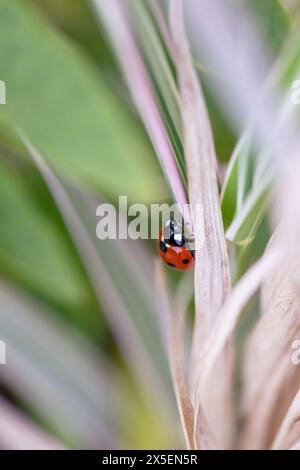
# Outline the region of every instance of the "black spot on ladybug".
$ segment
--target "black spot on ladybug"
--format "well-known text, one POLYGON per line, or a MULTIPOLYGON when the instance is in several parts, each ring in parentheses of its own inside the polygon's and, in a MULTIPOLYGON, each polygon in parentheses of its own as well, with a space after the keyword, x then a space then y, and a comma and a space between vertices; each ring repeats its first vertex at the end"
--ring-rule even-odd
POLYGON ((167 262, 167 266, 168 265, 171 267, 175 268, 176 266, 174 264, 167 262))
POLYGON ((189 264, 190 260, 185 258, 185 259, 182 260, 182 263, 185 264, 189 264))
POLYGON ((165 253, 167 252, 167 248, 165 243, 164 241, 160 241, 159 246, 160 246, 160 250, 165 253))

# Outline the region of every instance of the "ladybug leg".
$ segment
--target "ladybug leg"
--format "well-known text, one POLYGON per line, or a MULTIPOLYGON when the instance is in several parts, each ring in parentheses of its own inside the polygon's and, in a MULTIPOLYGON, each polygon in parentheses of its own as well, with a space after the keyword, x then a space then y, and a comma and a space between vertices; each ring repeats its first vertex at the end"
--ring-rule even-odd
POLYGON ((166 243, 162 240, 160 240, 159 244, 160 250, 164 253, 168 252, 167 251, 167 248, 166 243))

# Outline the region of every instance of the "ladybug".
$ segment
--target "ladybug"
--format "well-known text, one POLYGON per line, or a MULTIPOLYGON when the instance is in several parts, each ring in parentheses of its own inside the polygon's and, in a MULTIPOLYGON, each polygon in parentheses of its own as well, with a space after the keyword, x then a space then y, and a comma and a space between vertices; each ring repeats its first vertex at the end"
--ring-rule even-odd
POLYGON ((171 219, 165 223, 164 228, 160 229, 158 241, 158 247, 160 255, 164 262, 169 266, 178 270, 186 270, 194 266, 194 252, 189 247, 188 239, 185 237, 183 223, 177 220, 171 219))

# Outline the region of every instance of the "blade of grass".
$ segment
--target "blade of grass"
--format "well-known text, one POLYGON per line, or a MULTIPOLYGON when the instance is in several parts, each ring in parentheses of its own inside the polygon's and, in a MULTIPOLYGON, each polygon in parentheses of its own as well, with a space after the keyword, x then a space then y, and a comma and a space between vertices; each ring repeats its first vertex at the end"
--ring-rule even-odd
POLYGON ((156 279, 157 287, 160 299, 160 305, 164 306, 162 313, 167 319, 169 339, 169 358, 176 398, 187 448, 190 449, 207 450, 216 448, 216 444, 205 415, 201 405, 199 405, 201 419, 197 423, 197 427, 196 440, 194 440, 194 411, 187 382, 185 368, 185 334, 186 314, 192 294, 192 286, 190 277, 188 275, 184 276, 176 290, 173 302, 170 301, 167 289, 164 271, 160 262, 156 263, 156 279))
POLYGON ((74 185, 61 182, 30 142, 23 138, 24 143, 41 173, 55 200, 90 278, 99 302, 102 306, 112 332, 127 362, 129 368, 143 393, 154 405, 162 408, 161 413, 166 414, 165 419, 173 419, 173 403, 169 400, 170 384, 167 363, 159 337, 155 320, 155 306, 149 292, 149 287, 153 281, 153 277, 145 278, 146 273, 150 274, 146 266, 151 266, 151 258, 144 254, 141 259, 146 256, 142 274, 140 265, 136 255, 139 245, 136 241, 133 246, 129 240, 125 247, 119 245, 117 240, 98 240, 94 226, 94 218, 99 201, 88 197, 85 190, 79 190, 74 185), (132 297, 132 289, 133 285, 135 293, 132 297), (133 248, 133 253, 130 260, 130 253, 133 248), (136 264, 133 271, 132 262, 136 264), (140 282, 144 279, 145 283, 140 282))
POLYGON ((198 405, 198 411, 196 416, 196 420, 194 428, 195 449, 200 450, 216 450, 220 448, 216 443, 209 426, 206 415, 204 413, 202 405, 198 405))
MULTIPOLYGON (((286 145, 289 140, 288 132, 282 133, 282 126, 280 122, 280 115, 282 104, 276 92, 276 82, 268 76, 272 55, 267 50, 260 31, 246 8, 237 8, 234 2, 203 1, 198 9, 194 0, 187 0, 185 3, 189 17, 191 32, 197 38, 196 49, 201 58, 205 58, 212 67, 234 84, 227 92, 221 87, 213 89, 219 101, 235 126, 239 131, 250 128, 254 140, 255 148, 263 148, 272 155, 275 169, 278 162, 284 162, 290 144, 286 145), (234 62, 232 52, 238 47, 240 60, 234 62), (239 33, 239 41, 237 46, 236 37, 231 26, 236 25, 239 33), (205 14, 214 17, 214 23, 204 21, 205 14), (265 77, 268 77, 268 83, 264 90, 265 77), (219 34, 214 34, 217 27, 219 34)), ((257 208, 263 207, 258 213, 265 212, 265 199, 261 197, 259 201, 255 198, 255 187, 253 187, 252 202, 256 207, 248 209, 239 220, 240 224, 236 223, 230 238, 234 239, 236 232, 239 243, 244 241, 241 237, 250 240, 253 233, 261 221, 254 216, 257 208)), ((236 181, 236 174, 237 166, 232 163, 231 168, 234 173, 233 178, 227 177, 227 188, 230 192, 228 199, 229 203, 238 197, 238 185, 228 186, 228 182, 236 181)), ((223 189, 223 213, 229 212, 232 216, 232 208, 225 208, 225 195, 223 189)), ((243 158, 248 159, 248 153, 242 150, 243 158)), ((261 193, 267 194, 267 186, 261 193)), ((266 184, 271 180, 264 178, 266 184)), ((235 216, 241 215, 239 210, 235 216)), ((245 210, 242 204, 241 211, 245 210)))
POLYGON ((222 186, 221 197, 221 204, 223 220, 226 229, 232 221, 237 210, 238 205, 237 203, 238 197, 237 197, 239 185, 240 166, 244 164, 244 161, 248 160, 249 153, 249 149, 248 136, 244 135, 238 142, 234 150, 230 160, 227 168, 224 182, 222 186))
POLYGON ((175 56, 175 51, 173 42, 172 37, 170 33, 169 28, 162 11, 161 6, 157 0, 148 0, 148 3, 151 9, 153 15, 159 28, 161 34, 168 49, 168 51, 172 59, 174 60, 175 56))
MULTIPOLYGON (((182 114, 185 156, 186 160, 189 188, 190 202, 195 209, 201 207, 203 211, 202 218, 196 216, 194 222, 195 239, 199 240, 199 234, 204 232, 203 243, 201 247, 196 243, 195 260, 195 303, 196 313, 192 354, 194 361, 197 361, 202 345, 203 337, 212 326, 230 290, 230 276, 227 250, 220 208, 216 170, 217 166, 211 127, 202 92, 197 75, 194 69, 183 21, 182 2, 177 0, 170 3, 171 28, 175 47, 177 71, 182 104, 182 114)), ((219 424, 226 422, 230 415, 228 397, 227 392, 223 400, 215 400, 214 406, 205 407, 212 395, 223 388, 228 390, 228 377, 227 373, 214 377, 214 384, 208 385, 204 395, 199 393, 194 393, 195 427, 195 442, 199 438, 201 409, 202 402, 213 432, 222 447, 228 433, 224 426, 219 424)), ((222 369, 227 371, 231 366, 225 353, 222 369)), ((193 381, 197 383, 198 377, 193 374, 193 381)))
POLYGON ((6 400, 2 397, 0 397, 0 448, 7 450, 63 450, 65 447, 48 434, 40 427, 23 414, 6 400))
POLYGON ((174 154, 169 142, 168 136, 157 105, 147 71, 129 24, 125 4, 117 0, 108 3, 102 0, 93 0, 92 3, 99 18, 101 18, 116 52, 117 57, 120 63, 130 91, 136 106, 147 130, 168 182, 176 202, 182 206, 187 203, 185 191, 179 172, 174 154))
POLYGON ((180 105, 180 99, 174 72, 170 58, 159 34, 158 25, 155 24, 154 18, 151 17, 151 10, 142 2, 137 2, 134 0, 129 0, 128 4, 132 13, 131 24, 136 34, 136 38, 143 54, 146 64, 148 65, 149 77, 152 81, 153 87, 160 110, 170 141, 184 185, 186 186, 186 175, 184 158, 182 146, 182 133, 179 109, 180 105))
MULTIPOLYGON (((184 336, 185 314, 187 305, 181 305, 180 309, 175 303, 175 310, 171 304, 166 283, 165 274, 161 262, 157 260, 155 269, 155 273, 157 293, 160 300, 161 315, 165 318, 167 333, 167 340, 169 360, 172 376, 176 399, 187 449, 194 449, 193 436, 193 410, 186 381, 184 366, 184 336)), ((185 289, 185 295, 188 292, 185 289)), ((183 301, 180 298, 180 303, 183 301)))
POLYGON ((269 274, 283 256, 281 252, 267 254, 253 265, 244 275, 233 288, 231 293, 224 305, 220 310, 219 319, 204 343, 202 352, 198 364, 199 369, 198 374, 201 377, 199 385, 203 389, 209 376, 213 369, 216 359, 221 352, 224 346, 230 337, 236 325, 243 308, 261 284, 263 279, 269 274))
MULTIPOLYGON (((264 282, 262 288, 261 317, 247 341, 244 355, 242 409, 244 425, 241 439, 243 448, 250 444, 257 449, 269 447, 276 431, 291 401, 296 390, 300 385, 299 373, 291 360, 291 345, 300 330, 300 323, 299 314, 300 306, 298 288, 294 281, 299 275, 299 269, 300 263, 298 254, 292 261, 287 263, 287 259, 278 261, 264 282), (255 417, 260 416, 259 423, 255 417)), ((273 235, 268 245, 266 253, 271 253, 283 245, 282 230, 273 235)))
POLYGON ((193 66, 189 48, 184 28, 182 14, 182 6, 180 1, 176 0, 171 3, 171 22, 174 41, 176 47, 177 69, 182 102, 182 117, 184 132, 185 153, 188 171, 190 201, 194 208, 201 206, 203 210, 203 219, 195 217, 195 235, 201 232, 204 225, 204 239, 202 247, 196 247, 195 287, 197 316, 204 315, 210 324, 217 314, 218 310, 223 304, 230 289, 230 279, 228 257, 220 209, 216 169, 216 157, 214 149, 213 139, 208 116, 203 96, 197 76, 193 66))
MULTIPOLYGON (((253 183, 249 188, 249 193, 245 199, 245 206, 241 205, 241 211, 236 211, 235 218, 232 209, 236 204, 235 200, 238 196, 235 181, 236 173, 234 164, 237 151, 238 151, 241 162, 248 159, 247 145, 241 145, 239 143, 232 157, 232 162, 229 166, 227 173, 227 177, 222 192, 223 196, 222 205, 223 215, 226 214, 226 227, 228 227, 228 212, 230 212, 231 220, 232 224, 225 235, 232 241, 239 243, 249 243, 256 231, 262 219, 261 214, 266 213, 267 209, 270 205, 268 199, 269 187, 273 180, 274 176, 272 157, 268 152, 261 152, 253 157, 254 172, 253 183), (261 186, 258 194, 257 192, 257 185, 261 186), (255 215, 256 211, 259 215, 256 219, 255 215)), ((281 88, 285 94, 283 101, 283 108, 281 112, 285 115, 292 111, 285 109, 291 105, 290 87, 292 83, 299 75, 299 38, 293 33, 282 50, 266 81, 265 88, 266 93, 272 89, 281 88)), ((243 141, 248 133, 244 133, 243 141)), ((272 119, 275 120, 275 114, 272 119)))
POLYGON ((226 232, 226 238, 230 241, 242 245, 247 245, 252 241, 260 224, 265 216, 267 208, 270 207, 270 200, 271 190, 270 186, 273 179, 269 172, 264 179, 258 184, 253 189, 247 196, 236 216, 233 220, 230 226, 226 232))
POLYGON ((0 286, 0 324, 1 336, 7 345, 8 357, 8 365, 1 367, 0 373, 2 382, 38 416, 61 436, 62 441, 74 448, 99 448, 115 446, 119 440, 118 415, 121 409, 122 397, 116 393, 119 379, 113 364, 109 363, 94 346, 60 318, 58 313, 51 311, 43 304, 2 282, 0 286))
POLYGON ((300 421, 300 390, 299 388, 286 414, 272 445, 272 450, 286 450, 292 447, 295 451, 295 447, 299 447, 300 421))
POLYGON ((159 87, 162 96, 165 102, 171 118, 178 135, 181 137, 181 124, 179 111, 180 105, 180 98, 173 70, 171 69, 170 62, 168 62, 163 46, 145 4, 131 0, 129 4, 137 17, 134 23, 138 33, 139 45, 141 44, 146 58, 149 63, 151 72, 152 72, 159 87))

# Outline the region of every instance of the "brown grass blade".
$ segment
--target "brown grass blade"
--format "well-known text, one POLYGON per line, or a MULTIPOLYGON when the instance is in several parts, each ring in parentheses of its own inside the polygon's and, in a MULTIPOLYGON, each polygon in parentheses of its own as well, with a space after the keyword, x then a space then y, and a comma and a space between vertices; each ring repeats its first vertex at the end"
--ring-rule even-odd
MULTIPOLYGON (((262 289, 262 315, 247 342, 245 350, 244 363, 242 408, 243 426, 241 441, 241 448, 247 448, 262 449, 270 446, 278 428, 300 384, 299 372, 291 360, 293 343, 300 331, 300 301, 298 288, 292 279, 300 274, 300 255, 294 257, 293 262, 283 263, 283 259, 278 261, 264 283, 262 289)), ((267 248, 267 255, 273 252, 282 246, 281 232, 276 232, 267 248)))
MULTIPOLYGON (((201 87, 194 69, 183 20, 182 4, 181 0, 174 0, 170 5, 170 18, 175 50, 179 86, 182 103, 182 115, 185 155, 187 167, 189 190, 189 200, 194 211, 194 230, 196 242, 195 289, 195 297, 196 313, 192 353, 193 361, 197 363, 205 334, 211 327, 230 290, 230 276, 227 250, 220 208, 217 180, 217 163, 210 123, 201 87)), ((228 425, 230 404, 227 400, 228 380, 231 368, 229 357, 226 353, 221 360, 220 369, 205 390, 206 396, 194 395, 193 399, 197 417, 201 416, 197 408, 202 401, 213 431, 218 433, 217 438, 224 440, 225 429, 228 425), (212 398, 216 392, 217 396, 221 390, 224 395, 221 401, 218 396, 212 398)), ((197 381, 196 375, 192 373, 192 381, 197 381)), ((196 436, 200 427, 196 426, 196 436)))
POLYGON ((203 407, 199 405, 195 420, 194 433, 194 443, 195 449, 200 450, 215 450, 220 449, 215 440, 210 429, 207 419, 206 415, 204 414, 203 407))
POLYGON ((281 450, 294 449, 292 450, 300 449, 300 390, 299 388, 293 401, 288 410, 284 419, 274 440, 272 447, 273 450, 281 450))

